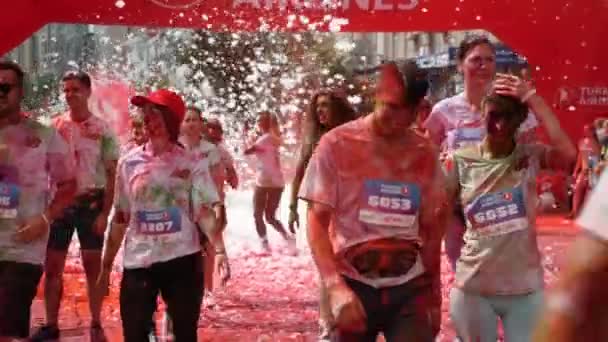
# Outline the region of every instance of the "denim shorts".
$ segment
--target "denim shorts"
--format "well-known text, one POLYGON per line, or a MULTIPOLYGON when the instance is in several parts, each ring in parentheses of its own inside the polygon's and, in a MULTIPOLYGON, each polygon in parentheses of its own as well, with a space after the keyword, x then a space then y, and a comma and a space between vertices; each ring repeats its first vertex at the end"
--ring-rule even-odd
POLYGON ((79 241, 82 250, 102 250, 103 246, 104 237, 96 233, 94 229, 94 224, 97 218, 103 210, 104 190, 92 190, 82 195, 76 197, 73 205, 65 209, 62 216, 55 220, 51 226, 48 244, 48 248, 57 251, 67 251, 72 240, 75 231, 77 231, 79 241))

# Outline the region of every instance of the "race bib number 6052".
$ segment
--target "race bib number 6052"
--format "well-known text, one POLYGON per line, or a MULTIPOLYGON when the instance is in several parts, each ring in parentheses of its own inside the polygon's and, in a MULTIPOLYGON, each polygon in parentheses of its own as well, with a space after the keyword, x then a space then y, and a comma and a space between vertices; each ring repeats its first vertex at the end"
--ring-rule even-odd
POLYGON ((178 208, 174 207, 162 210, 148 211, 137 211, 137 233, 145 235, 160 235, 176 233, 181 231, 181 213, 178 208))
POLYGON ((485 237, 501 235, 529 228, 529 224, 524 199, 524 193, 521 187, 517 187, 510 189, 493 193, 485 194, 478 197, 469 205, 465 209, 465 213, 468 221, 472 229, 478 234, 485 237))
POLYGON ((359 220, 363 223, 375 225, 402 228, 413 227, 420 205, 420 188, 415 184, 374 180, 366 180, 361 198, 359 214, 359 220))

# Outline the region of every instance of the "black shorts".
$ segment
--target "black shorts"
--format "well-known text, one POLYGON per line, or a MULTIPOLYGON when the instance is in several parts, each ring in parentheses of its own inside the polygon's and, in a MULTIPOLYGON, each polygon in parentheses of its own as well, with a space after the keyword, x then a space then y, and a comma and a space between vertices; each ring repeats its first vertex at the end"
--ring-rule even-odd
POLYGON ((0 336, 26 338, 29 336, 30 323, 30 310, 43 270, 42 265, 35 265, 27 263, 20 263, 9 261, 0 261, 0 336))
POLYGON ((94 230, 94 223, 101 212, 103 208, 104 194, 104 190, 91 190, 85 194, 78 196, 75 200, 73 205, 65 209, 62 217, 55 220, 51 226, 48 244, 48 248, 57 251, 67 251, 71 242, 75 230, 77 231, 81 249, 86 250, 101 250, 103 246, 104 237, 97 234, 94 230))

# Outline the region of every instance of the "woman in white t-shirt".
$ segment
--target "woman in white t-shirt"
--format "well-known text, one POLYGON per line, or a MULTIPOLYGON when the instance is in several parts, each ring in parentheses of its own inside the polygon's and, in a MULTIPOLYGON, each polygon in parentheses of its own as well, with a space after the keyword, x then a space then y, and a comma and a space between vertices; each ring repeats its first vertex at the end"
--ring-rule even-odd
POLYGON ((259 114, 257 122, 259 130, 261 134, 252 146, 246 149, 244 155, 254 155, 256 158, 256 184, 253 199, 255 224, 257 233, 261 240, 262 246, 264 250, 269 251, 270 250, 267 238, 267 232, 264 220, 276 229, 285 240, 292 242, 293 238, 287 233, 283 225, 276 217, 276 212, 278 208, 285 185, 284 176, 281 168, 279 148, 281 144, 281 138, 277 117, 268 112, 263 112, 259 114))
POLYGON ((216 221, 219 211, 219 197, 207 167, 201 167, 201 163, 178 143, 180 126, 185 114, 185 105, 180 96, 170 91, 162 89, 145 96, 138 96, 131 99, 132 104, 143 108, 145 128, 150 139, 143 145, 133 149, 120 158, 117 169, 114 204, 115 214, 106 243, 98 286, 107 291, 110 273, 117 252, 124 240, 123 275, 120 287, 120 307, 124 341, 129 342, 148 341, 149 325, 156 305, 156 298, 160 294, 167 305, 167 310, 173 321, 173 333, 177 341, 197 342, 197 327, 203 294, 203 264, 199 234, 205 234, 214 248, 216 267, 226 274, 228 269, 223 238, 216 221))
MULTIPOLYGON (((485 36, 471 36, 461 43, 458 54, 458 68, 464 79, 464 92, 441 101, 436 104, 424 125, 433 141, 441 148, 441 157, 444 161, 456 150, 463 147, 478 143, 486 136, 486 130, 482 119, 481 108, 482 99, 489 91, 496 74, 496 51, 494 45, 485 36)), ((446 252, 453 268, 460 254, 464 225, 462 215, 456 215, 456 219, 446 232, 446 252)), ((534 128, 538 125, 534 116, 529 114, 527 119, 520 127, 518 134, 518 142, 523 142, 532 139, 534 128)), ((448 171, 451 165, 444 165, 448 171)))

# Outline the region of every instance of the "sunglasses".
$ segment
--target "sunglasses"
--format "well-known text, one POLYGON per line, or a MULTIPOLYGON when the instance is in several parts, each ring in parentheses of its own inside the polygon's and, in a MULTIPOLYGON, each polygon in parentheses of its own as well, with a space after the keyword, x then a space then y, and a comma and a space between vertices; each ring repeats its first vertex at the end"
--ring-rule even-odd
POLYGON ((14 84, 4 83, 0 83, 0 93, 2 93, 6 94, 10 93, 13 88, 15 88, 15 86, 14 84))

